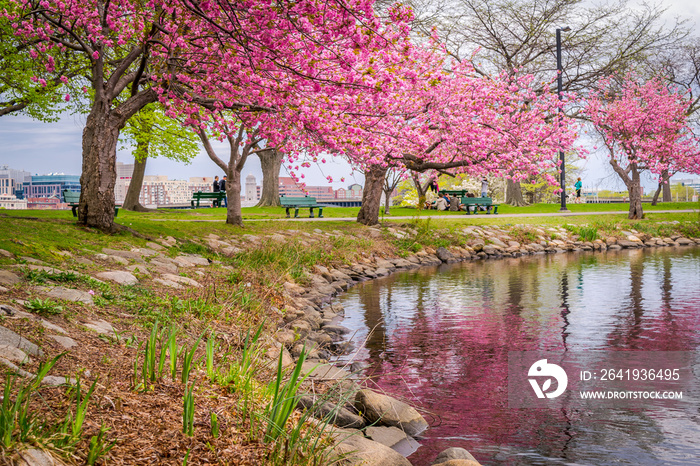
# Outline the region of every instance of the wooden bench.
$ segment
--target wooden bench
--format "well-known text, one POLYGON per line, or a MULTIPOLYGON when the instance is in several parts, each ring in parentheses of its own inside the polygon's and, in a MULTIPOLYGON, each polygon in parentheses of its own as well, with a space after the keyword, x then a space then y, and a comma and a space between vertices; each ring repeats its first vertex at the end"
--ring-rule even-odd
MULTIPOLYGON (((63 190, 62 192, 64 200, 71 208, 73 216, 77 218, 77 208, 79 207, 80 195, 82 193, 78 192, 69 190, 63 190)), ((115 217, 118 215, 119 207, 115 205, 114 209, 115 211, 115 217)))
POLYGON ((461 201, 464 205, 466 209, 466 214, 469 215, 471 214, 470 209, 471 205, 475 207, 474 212, 476 215, 479 207, 486 207, 487 211, 487 215, 491 213, 491 208, 495 209, 494 210, 493 214, 497 214, 499 204, 494 204, 492 198, 486 197, 462 197, 461 201))
POLYGON ((224 191, 216 192, 202 192, 201 191, 193 193, 193 198, 191 201, 191 208, 195 208, 200 207, 200 201, 205 200, 211 200, 216 203, 220 206, 222 201, 226 197, 226 193, 224 191), (194 205, 196 201, 196 206, 194 205))
POLYGON ((309 208, 310 212, 310 218, 314 218, 313 209, 318 207, 318 217, 323 219, 323 206, 317 204, 316 198, 312 197, 292 197, 280 196, 280 204, 286 209, 286 217, 290 219, 290 208, 295 208, 295 213, 294 218, 298 218, 298 213, 300 208, 309 208))

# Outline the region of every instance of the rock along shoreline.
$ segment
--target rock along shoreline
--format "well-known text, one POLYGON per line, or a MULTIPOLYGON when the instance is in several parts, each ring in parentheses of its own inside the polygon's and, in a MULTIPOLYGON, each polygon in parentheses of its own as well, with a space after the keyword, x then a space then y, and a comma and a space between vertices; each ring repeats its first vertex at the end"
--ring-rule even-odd
MULTIPOLYGON (((656 237, 633 230, 620 232, 622 236, 586 241, 562 227, 534 228, 532 241, 524 243, 515 240, 508 230, 495 226, 468 226, 461 231, 468 238, 465 245, 424 249, 404 257, 384 257, 374 256, 348 266, 333 268, 316 265, 308 287, 285 281, 284 288, 293 305, 289 306, 275 338, 289 354, 289 365, 306 349, 308 355, 303 369, 312 380, 341 387, 345 395, 332 397, 319 408, 313 399, 302 400, 301 407, 314 410, 314 417, 330 418, 335 427, 330 431, 336 440, 335 453, 351 455, 345 460, 350 464, 410 466, 406 458, 420 446, 417 436, 430 427, 424 417, 412 406, 388 395, 366 388, 357 374, 361 368, 354 365, 337 367, 328 362, 334 357, 351 352, 354 346, 342 337, 351 331, 341 325, 344 315, 342 305, 333 303, 333 298, 360 283, 404 270, 447 263, 566 253, 599 252, 629 249, 700 246, 700 238, 689 238, 679 235, 656 237)), ((432 464, 448 466, 474 466, 480 464, 466 449, 453 447, 441 452, 432 464)), ((418 234, 411 226, 383 228, 377 226, 369 228, 372 238, 388 234, 402 240, 418 234)))

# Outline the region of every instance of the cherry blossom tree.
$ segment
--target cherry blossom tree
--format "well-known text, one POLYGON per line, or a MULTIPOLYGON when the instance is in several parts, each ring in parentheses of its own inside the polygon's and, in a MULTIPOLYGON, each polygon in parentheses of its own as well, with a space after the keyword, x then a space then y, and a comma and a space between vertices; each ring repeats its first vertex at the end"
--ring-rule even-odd
POLYGON ((339 96, 335 113, 327 107, 307 110, 319 112, 326 119, 339 121, 333 132, 319 135, 327 146, 347 155, 352 162, 364 170, 366 185, 358 221, 365 224, 377 223, 384 176, 389 167, 398 167, 420 173, 430 170, 445 173, 464 173, 477 177, 488 173, 513 176, 516 180, 540 172, 556 163, 554 155, 560 148, 567 149, 572 146, 577 132, 569 120, 556 118, 561 102, 546 90, 541 93, 532 92, 531 77, 503 74, 497 79, 478 76, 468 62, 449 62, 439 47, 414 49, 413 75, 386 85, 393 89, 383 91, 390 97, 369 96, 360 102, 342 100, 347 96, 339 96))
POLYGON ((641 82, 632 75, 618 82, 611 78, 601 80, 597 90, 590 97, 585 108, 585 115, 592 123, 608 150, 609 162, 614 170, 626 185, 630 197, 629 219, 643 219, 641 175, 645 170, 660 177, 666 172, 677 172, 700 173, 700 148, 688 124, 687 110, 690 103, 680 91, 674 93, 660 77, 641 82))
MULTIPOLYGON (((137 0, 88 0, 78 3, 66 0, 9 0, 14 7, 6 11, 19 40, 41 61, 51 49, 82 56, 89 64, 89 87, 84 91, 92 97, 83 135, 83 162, 80 205, 78 209, 79 223, 109 231, 114 229, 114 186, 116 178, 116 150, 119 133, 128 119, 149 103, 159 100, 174 114, 190 120, 203 109, 213 113, 229 110, 272 112, 294 103, 300 94, 328 87, 371 88, 373 79, 384 79, 367 72, 365 82, 356 80, 366 71, 353 68, 355 61, 369 62, 366 56, 392 43, 396 37, 407 34, 405 10, 397 9, 389 16, 399 27, 385 28, 367 0, 331 1, 303 0, 270 6, 269 2, 254 0, 241 2, 176 0, 172 1, 155 0, 145 5, 137 0)), ((56 71, 53 62, 42 62, 49 73, 56 71)), ((226 137, 222 130, 232 125, 220 125, 212 129, 226 137)))

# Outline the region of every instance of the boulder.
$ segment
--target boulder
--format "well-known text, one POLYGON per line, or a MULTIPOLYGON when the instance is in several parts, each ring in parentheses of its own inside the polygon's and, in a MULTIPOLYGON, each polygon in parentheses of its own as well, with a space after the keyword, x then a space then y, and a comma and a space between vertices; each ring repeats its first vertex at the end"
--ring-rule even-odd
POLYGON ((0 326, 0 345, 12 346, 34 356, 43 356, 42 350, 35 344, 17 334, 11 330, 4 327, 0 326))
POLYGON ((459 464, 465 464, 465 466, 479 465, 477 461, 466 449, 457 447, 451 447, 442 451, 433 462, 432 465, 445 465, 449 466, 448 462, 453 461, 467 461, 472 463, 450 463, 456 466, 459 464))
POLYGON ((331 325, 326 325, 321 328, 324 332, 337 334, 340 335, 346 334, 351 332, 352 331, 348 328, 340 325, 330 324, 331 325))
POLYGON ((6 250, 2 249, 0 249, 0 256, 3 256, 9 258, 13 258, 14 256, 12 253, 6 250))
POLYGON ((304 362, 302 366, 302 374, 309 374, 309 377, 318 380, 327 380, 336 381, 349 378, 351 374, 347 370, 333 366, 329 364, 320 364, 312 362, 304 362))
POLYGON ((283 286, 286 292, 290 294, 292 296, 300 296, 300 295, 305 293, 306 291, 304 288, 294 283, 290 282, 284 282, 283 286))
POLYGON ((680 245, 684 245, 682 246, 689 245, 693 245, 694 243, 695 242, 691 240, 686 238, 680 237, 682 238, 679 238, 675 241, 680 245))
POLYGON ((9 271, 5 270, 0 270, 0 285, 12 286, 20 282, 21 280, 19 276, 9 271))
POLYGON ((352 282, 353 280, 350 276, 344 273, 339 270, 334 269, 330 271, 331 278, 335 281, 339 281, 352 282))
POLYGON ((402 430, 395 427, 375 426, 366 427, 365 435, 372 440, 380 443, 389 447, 392 447, 409 438, 402 430))
POLYGON ((65 336, 51 335, 47 335, 54 340, 65 349, 69 349, 78 345, 76 341, 69 337, 65 336))
POLYGON ((305 409, 310 410, 313 416, 319 419, 328 419, 330 423, 342 428, 346 428, 361 429, 365 427, 365 423, 364 419, 346 408, 337 405, 329 401, 323 402, 319 401, 317 397, 307 395, 301 397, 298 404, 305 409))
POLYGON ((183 267, 205 266, 209 266, 209 261, 205 258, 200 256, 192 255, 180 255, 172 259, 178 266, 183 267))
POLYGON ((392 449, 382 444, 365 438, 360 433, 354 434, 336 434, 336 438, 341 440, 334 448, 334 452, 339 456, 344 457, 340 464, 351 465, 376 466, 411 466, 410 462, 400 454, 392 449))
POLYGON ((398 427, 411 436, 416 436, 428 428, 428 424, 424 418, 412 407, 405 403, 388 396, 366 389, 357 392, 355 400, 355 408, 371 423, 380 423, 385 425, 398 427))
POLYGON ((168 259, 162 258, 158 258, 150 261, 150 265, 156 268, 157 271, 163 273, 177 273, 178 268, 176 264, 172 262, 168 259))
POLYGON ((66 334, 67 332, 63 328, 48 321, 40 318, 40 322, 43 327, 49 330, 60 333, 66 334))
POLYGON ((141 259, 141 255, 137 252, 118 250, 107 248, 103 248, 102 251, 105 255, 112 256, 123 257, 121 258, 136 260, 141 259))
POLYGON ((147 268, 143 265, 134 264, 136 265, 134 265, 129 266, 125 267, 128 272, 141 274, 149 277, 151 275, 147 268))
POLYGON ((27 354, 23 351, 17 347, 5 344, 0 344, 0 357, 14 363, 21 364, 29 363, 32 361, 27 354))
POLYGON ((41 449, 31 448, 32 449, 23 450, 17 453, 12 459, 11 464, 14 466, 56 466, 63 465, 64 463, 55 459, 51 454, 41 449))
POLYGON ((627 240, 621 239, 619 240, 618 240, 617 244, 623 248, 627 249, 628 248, 636 248, 640 246, 642 242, 638 242, 627 240))
POLYGON ((122 285, 135 285, 139 283, 138 279, 134 275, 129 272, 123 271, 109 271, 105 272, 101 272, 97 274, 99 278, 112 281, 122 285))
POLYGON ((92 295, 87 292, 79 290, 67 288, 62 286, 59 286, 48 289, 45 294, 51 298, 64 300, 74 302, 81 302, 87 304, 93 304, 93 299, 92 295))
POLYGON ((160 278, 155 278, 153 281, 160 284, 177 289, 179 289, 183 288, 183 286, 173 281, 160 278))
POLYGON ((302 339, 306 337, 312 330, 311 324, 307 320, 301 319, 297 319, 289 324, 289 328, 297 334, 299 334, 302 339))
POLYGON ((165 249, 164 247, 157 243, 151 242, 147 242, 146 245, 147 247, 157 251, 161 251, 165 249))
POLYGON ((436 251, 435 255, 443 262, 449 263, 451 262, 455 262, 458 260, 450 251, 443 247, 439 247, 436 251))
POLYGON ((195 280, 188 277, 181 276, 172 274, 163 274, 163 279, 169 281, 198 288, 203 286, 195 280))
POLYGON ((108 322, 102 319, 98 319, 100 320, 89 321, 83 324, 84 326, 93 330, 101 334, 106 334, 113 335, 116 333, 112 325, 108 322))

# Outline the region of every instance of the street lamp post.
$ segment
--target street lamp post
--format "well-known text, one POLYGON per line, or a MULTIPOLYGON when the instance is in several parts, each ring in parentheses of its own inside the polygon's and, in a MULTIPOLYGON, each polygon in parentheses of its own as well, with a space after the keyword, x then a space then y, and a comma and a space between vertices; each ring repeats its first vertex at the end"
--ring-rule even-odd
MULTIPOLYGON (((567 26, 565 27, 556 29, 556 44, 557 50, 556 54, 557 62, 557 87, 558 99, 562 101, 562 70, 561 47, 561 31, 567 32, 571 30, 571 28, 567 26)), ((559 152, 560 168, 561 171, 560 176, 560 181, 561 195, 560 193, 561 205, 560 212, 569 212, 566 203, 566 192, 565 169, 565 162, 564 153, 561 149, 559 152)), ((562 112, 561 106, 558 112, 562 112)), ((561 114, 560 116, 560 122, 561 120, 561 114)))

